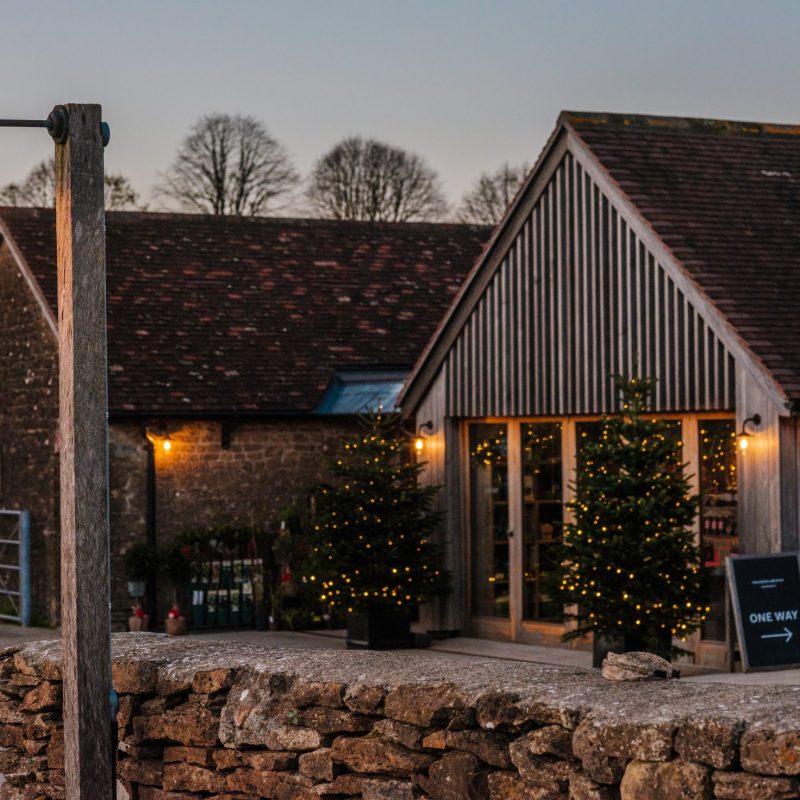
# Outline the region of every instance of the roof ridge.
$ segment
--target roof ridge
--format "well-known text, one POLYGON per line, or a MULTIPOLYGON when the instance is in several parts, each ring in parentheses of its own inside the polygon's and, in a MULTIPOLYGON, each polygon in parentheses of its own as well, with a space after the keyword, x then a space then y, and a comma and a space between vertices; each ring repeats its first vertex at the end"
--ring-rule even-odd
MULTIPOLYGON (((359 229, 370 228, 381 230, 397 230, 401 229, 416 230, 438 230, 447 229, 469 231, 489 230, 494 226, 452 221, 439 222, 431 221, 404 221, 400 222, 380 221, 342 220, 326 218, 306 217, 213 215, 209 214, 180 212, 135 210, 106 210, 106 216, 121 220, 127 217, 132 220, 157 220, 181 222, 205 222, 213 225, 236 224, 244 224, 277 226, 282 225, 321 226, 359 229)), ((55 212, 52 207, 0 206, 0 216, 10 213, 25 214, 35 217, 41 215, 51 215, 55 212)))
POLYGON ((647 114, 632 114, 608 112, 589 112, 564 110, 559 114, 558 125, 567 125, 574 128, 607 126, 617 128, 648 128, 663 132, 671 130, 680 133, 721 136, 800 136, 800 124, 745 121, 684 116, 667 116, 647 114))

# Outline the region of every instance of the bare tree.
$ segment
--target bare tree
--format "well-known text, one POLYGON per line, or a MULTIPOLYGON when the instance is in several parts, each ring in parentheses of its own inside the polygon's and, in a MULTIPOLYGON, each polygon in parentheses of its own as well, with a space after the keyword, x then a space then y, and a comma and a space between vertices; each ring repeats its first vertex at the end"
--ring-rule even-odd
POLYGON ((336 145, 315 163, 306 195, 312 207, 323 217, 338 219, 376 221, 392 221, 437 220, 447 213, 447 203, 441 190, 436 174, 419 156, 374 140, 350 136, 336 145))
POLYGON ((523 164, 515 167, 506 163, 493 174, 483 173, 469 191, 465 193, 457 213, 457 218, 462 222, 482 224, 497 224, 515 196, 529 170, 528 164, 523 164))
MULTIPOLYGON (((0 189, 0 205, 39 207, 53 207, 55 203, 55 167, 54 158, 41 162, 33 168, 26 178, 20 183, 9 183, 0 189)), ((109 210, 122 210, 138 208, 139 195, 125 176, 117 173, 111 173, 104 176, 104 185, 105 207, 109 210)))
POLYGON ((276 201, 285 197, 300 181, 284 148, 269 133, 262 123, 250 116, 212 114, 199 118, 181 145, 174 161, 164 175, 157 193, 178 203, 181 208, 208 214, 259 216, 282 207, 276 201))

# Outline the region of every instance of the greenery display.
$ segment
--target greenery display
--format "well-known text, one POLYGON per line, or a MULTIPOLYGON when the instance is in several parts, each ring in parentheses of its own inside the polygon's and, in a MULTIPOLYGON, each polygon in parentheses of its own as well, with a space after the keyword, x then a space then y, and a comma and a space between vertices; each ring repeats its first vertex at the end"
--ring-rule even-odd
POLYGON ((316 513, 311 534, 311 569, 308 578, 318 589, 318 597, 324 604, 349 612, 381 607, 406 609, 446 591, 449 585, 449 576, 441 568, 441 549, 430 540, 440 516, 431 508, 438 487, 419 487, 417 478, 423 466, 412 461, 408 439, 400 429, 398 415, 377 412, 362 417, 364 431, 358 439, 345 445, 343 454, 331 465, 337 485, 321 489, 316 499, 316 513))
POLYGON ((146 543, 137 543, 127 550, 124 557, 125 572, 129 581, 145 581, 151 578, 158 572, 160 565, 159 554, 155 547, 146 543))
POLYGON ((600 436, 581 443, 573 500, 568 505, 572 520, 565 524, 560 565, 553 574, 553 588, 560 604, 571 609, 563 615, 578 624, 563 636, 565 640, 591 633, 626 638, 627 649, 643 649, 667 656, 682 650, 671 647, 672 636, 683 639, 700 625, 709 609, 704 605, 705 582, 692 526, 699 500, 691 495, 676 429, 669 421, 649 417, 646 406, 656 384, 652 378, 615 379, 622 403, 621 413, 603 418, 600 436))

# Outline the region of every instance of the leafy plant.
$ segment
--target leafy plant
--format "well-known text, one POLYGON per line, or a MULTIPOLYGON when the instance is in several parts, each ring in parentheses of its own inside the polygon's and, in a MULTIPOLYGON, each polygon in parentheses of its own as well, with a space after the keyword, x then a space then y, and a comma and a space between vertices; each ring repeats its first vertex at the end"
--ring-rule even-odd
POLYGON ((141 542, 134 545, 126 551, 124 558, 125 571, 129 581, 146 581, 157 573, 159 568, 159 556, 155 547, 149 544, 141 542))

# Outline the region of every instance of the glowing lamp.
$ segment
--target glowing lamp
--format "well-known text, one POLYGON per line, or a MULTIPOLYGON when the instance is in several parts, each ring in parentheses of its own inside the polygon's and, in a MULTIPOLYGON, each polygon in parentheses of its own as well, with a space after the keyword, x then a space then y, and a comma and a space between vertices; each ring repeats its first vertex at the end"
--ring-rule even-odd
POLYGON ((163 449, 165 452, 169 452, 172 448, 172 444, 170 438, 167 436, 163 441, 162 445, 163 449))
POLYGON ((760 414, 755 414, 743 420, 741 432, 737 436, 737 440, 740 451, 745 452, 748 448, 749 444, 749 440, 754 434, 747 431, 747 425, 750 423, 755 426, 759 426, 762 420, 760 414))
POLYGON ((421 453, 424 448, 423 428, 431 432, 433 431, 433 422, 429 420, 418 426, 417 434, 414 443, 414 447, 417 453, 421 453))

